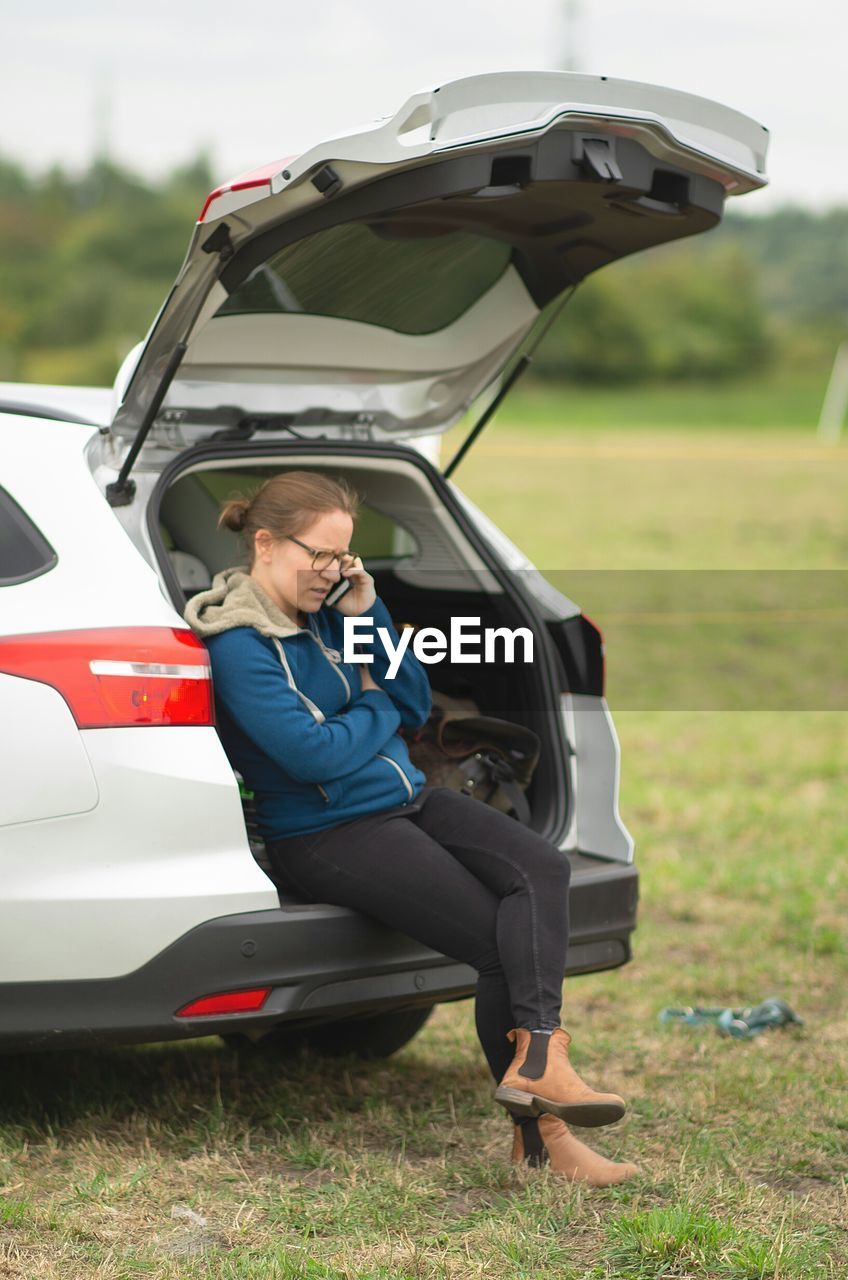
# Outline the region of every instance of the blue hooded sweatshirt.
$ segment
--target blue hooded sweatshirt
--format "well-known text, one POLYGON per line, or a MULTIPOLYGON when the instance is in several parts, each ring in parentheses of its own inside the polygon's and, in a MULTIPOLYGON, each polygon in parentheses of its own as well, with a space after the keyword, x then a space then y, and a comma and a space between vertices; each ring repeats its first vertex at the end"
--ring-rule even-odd
POLYGON ((361 617, 372 621, 373 640, 368 646, 359 641, 359 651, 373 654, 370 672, 379 689, 362 691, 359 663, 343 663, 343 615, 331 606, 321 605, 302 629, 269 598, 243 565, 216 574, 211 588, 190 599, 183 616, 210 652, 218 732, 229 760, 254 795, 258 829, 267 841, 318 831, 366 814, 412 802, 426 783, 426 775, 413 764, 397 728, 425 724, 432 705, 430 685, 423 666, 408 647, 392 680, 387 677, 389 659, 375 628, 387 628, 395 647, 400 639, 385 605, 379 598, 361 617))

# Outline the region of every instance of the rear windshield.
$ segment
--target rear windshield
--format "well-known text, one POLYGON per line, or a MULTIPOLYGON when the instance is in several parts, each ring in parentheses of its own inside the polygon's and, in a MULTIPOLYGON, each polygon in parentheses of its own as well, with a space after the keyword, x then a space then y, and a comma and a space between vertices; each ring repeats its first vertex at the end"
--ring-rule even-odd
POLYGON ((441 330, 458 318, 499 279, 510 262, 512 247, 500 241, 472 233, 395 222, 391 224, 345 224, 315 234, 288 246, 261 264, 241 283, 216 314, 301 313, 356 321, 407 334, 423 334, 441 330))
POLYGON ((11 585, 33 578, 53 567, 57 562, 57 555, 40 531, 18 504, 5 489, 0 488, 0 587, 11 585))

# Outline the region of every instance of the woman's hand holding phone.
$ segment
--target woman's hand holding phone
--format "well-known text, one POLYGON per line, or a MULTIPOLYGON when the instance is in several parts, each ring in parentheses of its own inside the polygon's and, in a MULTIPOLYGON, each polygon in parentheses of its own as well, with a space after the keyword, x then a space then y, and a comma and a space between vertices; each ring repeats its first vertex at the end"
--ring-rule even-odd
MULTIPOLYGON (((351 568, 342 572, 342 577, 327 596, 327 602, 340 612, 349 616, 357 616, 363 613, 373 605, 376 599, 376 593, 372 576, 366 571, 360 557, 356 557, 351 568)), ((370 671, 370 664, 359 662, 361 691, 379 690, 380 686, 374 681, 370 671)))
MULTIPOLYGON (((350 581, 350 586, 338 600, 333 602, 333 606, 341 613, 350 616, 359 616, 371 608, 377 598, 373 578, 364 567, 361 557, 357 556, 351 568, 343 572, 343 577, 350 581)), ((338 585, 330 595, 337 590, 338 585)))

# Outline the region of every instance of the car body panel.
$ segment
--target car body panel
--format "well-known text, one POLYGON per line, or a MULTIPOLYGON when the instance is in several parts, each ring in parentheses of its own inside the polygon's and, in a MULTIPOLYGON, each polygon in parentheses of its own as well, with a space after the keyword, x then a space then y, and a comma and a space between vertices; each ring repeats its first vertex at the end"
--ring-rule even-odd
POLYGON ((139 556, 133 542, 118 526, 87 464, 85 450, 89 443, 98 440, 98 429, 73 423, 0 414, 0 448, 3 458, 3 485, 35 523, 46 539, 58 552, 58 563, 47 573, 2 589, 0 596, 0 636, 103 626, 161 625, 186 627, 184 622, 163 595, 156 571, 139 556))
MULTIPOLYGON (((344 1016, 473 996, 477 972, 364 915, 342 907, 287 898, 270 910, 250 911, 209 920, 180 937, 145 964, 123 976, 82 981, 0 981, 0 1048, 53 1049, 82 1044, 126 1043, 267 1030, 280 1024, 301 1025, 344 1016), (260 1011, 224 1016, 179 1018, 174 1015, 191 1000, 222 990, 240 990, 268 985, 272 990, 260 1011)), ((572 923, 567 959, 567 974, 610 969, 628 962, 638 899, 637 870, 574 854, 568 904, 572 923)))
POLYGON ((620 745, 606 698, 567 692, 561 699, 565 732, 573 753, 571 758, 573 787, 575 798, 570 828, 559 847, 567 851, 575 850, 627 863, 633 862, 635 842, 619 814, 620 745))
POLYGON ((0 671, 0 723, 5 727, 0 739, 0 828, 85 812, 94 808, 98 801, 98 786, 76 724, 65 700, 55 689, 38 681, 16 677, 0 671))
MULTIPOLYGON (((252 857, 245 830, 237 783, 214 727, 148 726, 78 730, 60 693, 37 681, 1 675, 0 698, 4 724, 16 726, 4 739, 4 782, 11 790, 0 806, 0 866, 5 888, 0 910, 0 981, 81 979, 125 973, 143 963, 188 929, 213 916, 277 905, 276 889, 252 857)), ((0 415, 3 484, 58 552, 57 562, 47 573, 0 589, 0 635, 10 636, 103 627, 185 627, 185 622, 164 593, 159 575, 144 559, 103 498, 86 460, 87 445, 99 432, 73 423, 0 415)))
POLYGON ((90 424, 105 427, 110 424, 113 414, 114 390, 109 388, 99 387, 0 382, 0 414, 13 412, 34 418, 40 423, 54 412, 66 419, 76 420, 83 424, 90 424))
POLYGON ((0 906, 0 982, 80 980, 118 976, 137 969, 190 929, 214 917, 279 906, 277 890, 253 858, 246 835, 237 782, 214 729, 202 727, 144 727, 86 730, 80 733, 99 787, 99 802, 90 812, 0 828, 0 860, 5 888, 0 906))

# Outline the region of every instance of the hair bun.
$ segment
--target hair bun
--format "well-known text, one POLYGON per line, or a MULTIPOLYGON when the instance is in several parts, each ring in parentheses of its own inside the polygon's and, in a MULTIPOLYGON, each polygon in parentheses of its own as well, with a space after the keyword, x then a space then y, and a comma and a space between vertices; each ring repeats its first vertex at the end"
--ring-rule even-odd
POLYGON ((244 530, 250 505, 250 501, 244 498, 236 498, 225 503, 220 514, 218 525, 223 525, 235 532, 240 532, 244 530))

